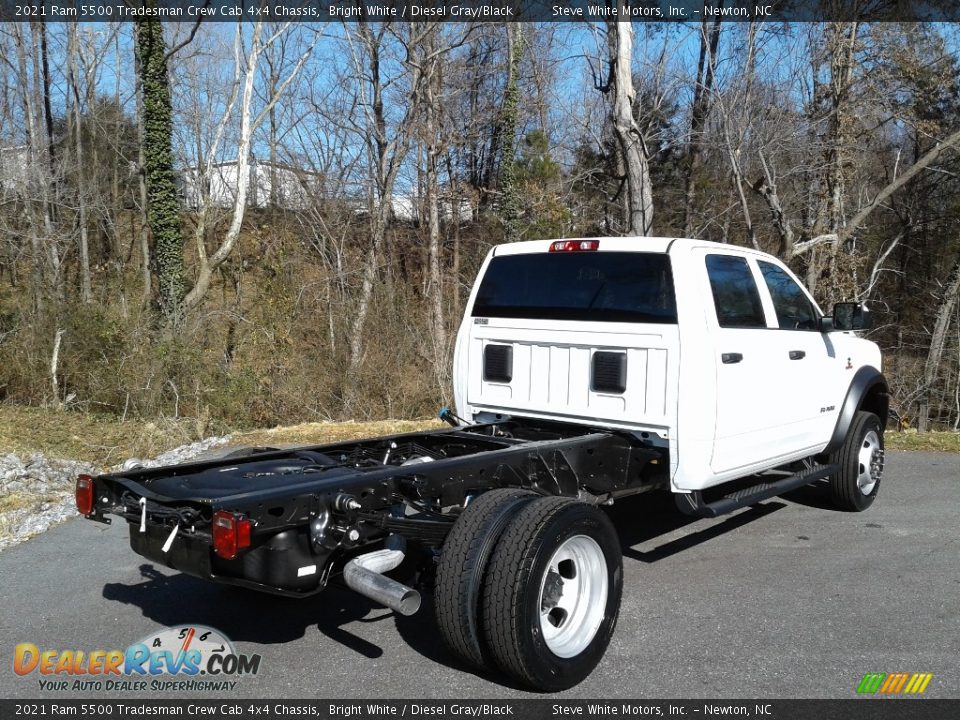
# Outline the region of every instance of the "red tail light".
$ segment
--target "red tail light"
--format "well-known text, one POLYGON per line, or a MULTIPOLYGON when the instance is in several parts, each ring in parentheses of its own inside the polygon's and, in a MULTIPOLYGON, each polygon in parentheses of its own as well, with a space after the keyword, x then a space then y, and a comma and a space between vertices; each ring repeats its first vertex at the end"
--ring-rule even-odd
POLYGON ((252 524, 250 519, 227 511, 222 510, 216 512, 213 517, 212 530, 214 552, 223 559, 232 560, 236 558, 239 550, 250 546, 251 540, 251 530, 252 524))
POLYGON ((551 243, 549 248, 549 252, 565 252, 588 251, 595 251, 599 249, 599 240, 561 240, 551 243))
POLYGON ((84 474, 79 476, 76 482, 75 495, 76 506, 79 512, 84 515, 88 515, 92 513, 94 505, 94 479, 89 475, 84 474))

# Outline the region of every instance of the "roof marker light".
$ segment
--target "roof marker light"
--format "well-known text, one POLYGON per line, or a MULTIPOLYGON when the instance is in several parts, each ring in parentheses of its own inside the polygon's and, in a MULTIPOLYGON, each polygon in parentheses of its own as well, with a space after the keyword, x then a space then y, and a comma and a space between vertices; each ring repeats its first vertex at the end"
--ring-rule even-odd
POLYGON ((566 252, 589 251, 595 251, 599 249, 599 240, 559 240, 552 243, 549 247, 549 252, 566 252))

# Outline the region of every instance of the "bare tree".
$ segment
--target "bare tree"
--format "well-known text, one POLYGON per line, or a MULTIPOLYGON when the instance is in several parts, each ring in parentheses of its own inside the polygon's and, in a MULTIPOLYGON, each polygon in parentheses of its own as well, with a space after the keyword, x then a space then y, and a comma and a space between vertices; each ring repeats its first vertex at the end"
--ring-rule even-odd
POLYGON ((960 294, 960 259, 958 259, 952 269, 944 286, 937 309, 929 348, 924 365, 923 378, 923 390, 918 421, 918 431, 925 432, 929 429, 931 404, 930 398, 941 370, 941 363, 947 335, 960 294))
POLYGON ((453 64, 452 53, 465 42, 470 33, 470 29, 446 32, 443 23, 411 23, 406 53, 406 64, 409 69, 412 94, 411 99, 419 117, 418 137, 424 152, 423 183, 425 194, 428 258, 426 291, 429 307, 428 321, 431 357, 438 388, 445 393, 450 380, 449 363, 451 347, 447 325, 448 318, 443 266, 441 233, 442 213, 449 221, 456 224, 460 211, 459 203, 447 192, 448 204, 443 213, 440 207, 440 184, 441 160, 454 138, 449 122, 445 121, 443 110, 456 92, 447 85, 445 68, 453 64))
POLYGON ((35 299, 38 305, 44 293, 48 293, 58 300, 63 297, 62 278, 62 252, 60 239, 54 230, 52 187, 54 183, 54 170, 52 139, 52 119, 48 123, 49 83, 46 55, 46 31, 42 24, 13 24, 11 31, 17 60, 18 91, 25 128, 30 172, 26 172, 22 188, 27 216, 27 227, 35 278, 35 299))
POLYGON ((259 61, 263 53, 290 29, 291 23, 282 24, 271 34, 264 35, 264 22, 258 22, 254 25, 249 48, 245 47, 243 27, 238 26, 235 34, 234 53, 235 73, 227 108, 218 125, 213 145, 209 151, 205 178, 211 176, 214 161, 227 124, 239 98, 239 133, 236 160, 237 186, 230 223, 219 245, 212 254, 208 254, 205 242, 205 216, 210 203, 208 193, 202 202, 198 214, 197 228, 194 234, 198 259, 197 277, 192 288, 184 297, 184 307, 188 312, 199 306, 208 292, 213 274, 231 254, 239 236, 247 204, 250 176, 249 171, 251 147, 253 136, 286 90, 297 77, 313 50, 318 38, 316 34, 260 110, 256 113, 252 107, 255 96, 255 84, 259 61))
MULTIPOLYGON (((623 163, 626 179, 626 207, 625 228, 628 234, 647 235, 652 231, 653 213, 652 191, 648 161, 649 155, 644 138, 634 116, 636 96, 633 83, 632 66, 633 31, 631 21, 607 21, 607 36, 609 73, 607 81, 600 89, 607 94, 610 111, 610 121, 623 163)), ((627 0, 617 0, 621 17, 629 17, 627 0)))
MULTIPOLYGON (((74 146, 77 168, 85 168, 85 163, 82 132, 81 85, 89 83, 89 77, 81 81, 78 71, 78 57, 80 49, 77 37, 78 33, 78 24, 71 23, 68 27, 69 43, 67 51, 68 67, 68 79, 72 94, 70 101, 74 133, 74 146)), ((84 303, 91 303, 92 297, 88 229, 87 190, 83 183, 77 189, 81 286, 81 298, 84 303)))
MULTIPOLYGON (((716 61, 721 32, 721 16, 717 14, 712 23, 705 14, 700 25, 700 45, 691 110, 690 128, 684 177, 683 237, 693 237, 693 208, 696 196, 695 178, 702 161, 704 141, 704 132, 711 109, 714 93, 714 84, 716 73, 716 61)), ((742 183, 738 177, 737 181, 739 194, 746 214, 744 194, 742 190, 742 183)), ((726 138, 729 149, 729 133, 726 138)))

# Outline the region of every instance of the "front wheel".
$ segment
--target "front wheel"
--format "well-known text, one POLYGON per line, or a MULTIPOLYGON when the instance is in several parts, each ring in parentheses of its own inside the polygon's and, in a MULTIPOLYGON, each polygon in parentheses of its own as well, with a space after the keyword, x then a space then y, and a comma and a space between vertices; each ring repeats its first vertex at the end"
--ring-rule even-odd
POLYGON ((878 416, 871 412, 858 411, 849 429, 842 447, 830 457, 830 462, 840 465, 840 470, 830 478, 831 498, 837 507, 844 510, 856 512, 866 510, 873 502, 877 495, 881 482, 884 463, 884 449, 883 428, 878 416))
POLYGON ((596 508, 568 498, 544 497, 529 503, 512 519, 495 550, 488 569, 483 602, 484 630, 488 648, 499 667, 526 685, 546 692, 570 688, 584 679, 600 661, 612 637, 619 610, 622 591, 622 560, 618 538, 608 518, 596 508))

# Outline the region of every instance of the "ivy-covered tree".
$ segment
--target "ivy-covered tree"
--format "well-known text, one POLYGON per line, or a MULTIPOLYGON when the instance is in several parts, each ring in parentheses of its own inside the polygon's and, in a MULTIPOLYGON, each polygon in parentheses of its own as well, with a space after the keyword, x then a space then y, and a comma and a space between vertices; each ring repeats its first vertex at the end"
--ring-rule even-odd
POLYGON ((147 220, 153 239, 155 268, 157 277, 156 303, 167 325, 176 325, 181 318, 184 293, 184 266, 180 211, 173 160, 172 143, 173 124, 171 92, 167 65, 168 55, 161 22, 155 19, 141 19, 136 23, 136 41, 139 64, 142 122, 143 171, 145 175, 147 195, 147 220))
POLYGON ((501 196, 499 213, 505 228, 505 240, 509 242, 519 241, 522 221, 522 204, 519 171, 516 155, 516 137, 519 114, 519 71, 523 50, 522 24, 508 25, 508 33, 512 34, 508 67, 508 77, 501 116, 500 127, 502 154, 498 184, 501 196))

